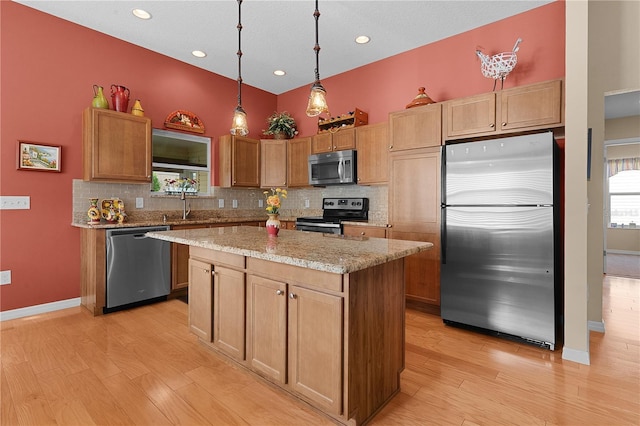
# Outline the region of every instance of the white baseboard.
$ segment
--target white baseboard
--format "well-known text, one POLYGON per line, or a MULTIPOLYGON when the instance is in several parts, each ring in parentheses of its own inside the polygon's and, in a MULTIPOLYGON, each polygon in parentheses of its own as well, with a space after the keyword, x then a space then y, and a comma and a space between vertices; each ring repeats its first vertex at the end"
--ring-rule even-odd
POLYGON ((588 321, 588 330, 603 333, 605 333, 605 328, 604 321, 588 321))
POLYGON ((619 250, 611 249, 607 249, 606 252, 608 254, 616 254, 635 255, 640 256, 640 252, 639 251, 619 250))
POLYGON ((586 365, 590 365, 590 355, 588 351, 583 351, 569 348, 565 346, 563 347, 562 358, 566 360, 586 365))
POLYGON ((6 311, 0 312, 0 321, 4 321, 35 315, 51 312, 63 309, 80 306, 81 302, 81 298, 76 298, 59 301, 38 305, 6 311))

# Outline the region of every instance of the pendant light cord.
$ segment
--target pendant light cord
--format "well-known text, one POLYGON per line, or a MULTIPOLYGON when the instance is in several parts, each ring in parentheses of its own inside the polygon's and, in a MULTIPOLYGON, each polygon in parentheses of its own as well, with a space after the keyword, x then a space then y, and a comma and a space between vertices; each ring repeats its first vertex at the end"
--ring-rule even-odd
POLYGON ((238 84, 238 106, 242 107, 241 106, 241 87, 242 83, 241 70, 241 59, 242 55, 241 44, 241 33, 242 29, 241 18, 241 7, 243 0, 237 0, 239 12, 238 10, 238 16, 239 18, 237 26, 238 32, 238 49, 237 53, 238 61, 238 76, 237 80, 238 84))
POLYGON ((316 83, 320 81, 319 72, 319 52, 320 50, 318 33, 319 31, 318 19, 319 20, 320 13, 318 9, 318 0, 315 0, 315 10, 313 15, 315 19, 315 44, 314 49, 316 56, 315 79, 316 83))

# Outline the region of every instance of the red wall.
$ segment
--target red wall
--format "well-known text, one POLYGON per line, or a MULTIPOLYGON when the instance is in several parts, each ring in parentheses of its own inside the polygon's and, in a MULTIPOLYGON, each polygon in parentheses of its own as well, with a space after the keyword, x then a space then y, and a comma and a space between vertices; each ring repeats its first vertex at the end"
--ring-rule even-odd
MULTIPOLYGON (((80 266, 79 229, 70 226, 72 215, 72 179, 82 178, 81 111, 92 103, 92 84, 104 86, 107 91, 111 84, 127 85, 133 99, 139 98, 147 116, 152 118, 153 126, 161 128, 167 114, 179 108, 195 112, 204 122, 207 134, 217 142, 218 135, 227 134, 236 100, 236 82, 12 2, 0 1, 0 8, 0 195, 27 195, 31 197, 31 210, 0 210, 0 270, 12 270, 12 284, 0 287, 0 311, 80 297, 80 266), (26 140, 62 146, 62 173, 16 171, 17 140, 26 140)), ((481 76, 479 61, 474 53, 477 46, 489 54, 510 50, 518 36, 523 39, 518 54, 519 64, 506 80, 505 87, 564 77, 564 2, 555 2, 526 13, 377 62, 331 78, 322 78, 332 112, 336 115, 359 108, 369 113, 369 123, 385 121, 389 112, 403 109, 416 95, 418 87, 425 86, 431 98, 439 101, 490 91, 494 82, 481 76)), ((266 118, 275 110, 287 110, 296 118, 302 135, 313 135, 317 129, 317 120, 304 116, 309 85, 278 96, 247 86, 243 90, 243 105, 248 114, 251 137, 259 138, 266 118)), ((218 162, 215 145, 213 162, 218 162)))

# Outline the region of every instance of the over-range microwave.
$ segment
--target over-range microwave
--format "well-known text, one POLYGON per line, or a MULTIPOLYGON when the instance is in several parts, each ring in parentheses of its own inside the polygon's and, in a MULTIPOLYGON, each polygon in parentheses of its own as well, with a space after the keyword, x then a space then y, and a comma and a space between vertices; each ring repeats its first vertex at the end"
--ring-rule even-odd
POLYGON ((308 159, 309 184, 316 186, 334 185, 343 184, 356 184, 356 150, 344 150, 327 153, 315 154, 310 155, 308 159))

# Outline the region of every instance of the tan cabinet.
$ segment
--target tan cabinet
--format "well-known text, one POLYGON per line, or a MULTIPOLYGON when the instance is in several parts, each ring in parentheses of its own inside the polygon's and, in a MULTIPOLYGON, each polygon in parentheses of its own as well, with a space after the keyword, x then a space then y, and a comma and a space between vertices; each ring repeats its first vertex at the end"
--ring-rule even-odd
POLYGON ((389 114, 389 151, 393 152, 398 151, 436 146, 440 146, 442 142, 442 133, 441 129, 442 121, 442 109, 441 104, 437 103, 412 108, 401 111, 393 112, 389 114))
POLYGON ((378 124, 362 126, 356 128, 357 170, 357 183, 362 185, 373 184, 386 184, 388 181, 388 156, 389 148, 388 123, 384 122, 378 124))
MULTIPOLYGON (((175 243, 171 243, 171 273, 172 277, 171 284, 172 293, 183 289, 187 290, 189 283, 189 246, 187 245, 175 243)), ((176 225, 171 227, 172 230, 196 229, 208 227, 205 225, 176 225)))
POLYGON ((405 258, 406 299, 438 306, 440 302, 440 184, 440 148, 426 148, 424 149, 399 152, 390 154, 390 177, 388 206, 390 227, 387 231, 387 238, 395 239, 430 242, 434 244, 433 249, 405 258))
POLYGON ((213 337, 212 329, 213 321, 212 315, 213 301, 212 267, 210 263, 200 261, 193 259, 189 259, 189 280, 190 284, 189 291, 189 327, 190 331, 206 342, 211 342, 213 337))
POLYGON ((260 185, 262 188, 283 187, 287 187, 287 144, 287 140, 283 139, 275 139, 271 140, 261 140, 260 143, 261 152, 260 156, 261 162, 261 172, 260 185))
POLYGON ((356 143, 355 128, 349 128, 335 131, 335 133, 329 132, 315 135, 311 137, 311 149, 313 154, 352 149, 356 149, 356 143))
POLYGON ((245 272, 235 270, 218 265, 214 265, 213 269, 214 281, 214 305, 213 309, 214 317, 213 343, 223 352, 238 360, 245 360, 245 272))
POLYGON ((107 181, 140 183, 151 182, 152 166, 151 133, 151 119, 111 110, 88 107, 83 111, 83 180, 88 181, 107 181))
POLYGON ((219 145, 220 159, 219 167, 220 165, 220 186, 225 188, 238 187, 245 187, 256 188, 260 187, 260 141, 238 136, 224 135, 220 137, 219 145))
POLYGON ((289 188, 298 187, 309 187, 308 158, 311 153, 311 137, 307 137, 305 138, 296 138, 288 140, 287 149, 287 180, 289 188))
POLYGON ((508 134, 518 132, 553 128, 563 126, 564 122, 563 111, 563 81, 559 79, 487 93, 444 102, 443 125, 445 132, 445 139, 450 140, 465 138, 508 134))
POLYGON ((362 237, 382 238, 386 238, 386 228, 380 227, 357 225, 343 225, 343 233, 345 236, 362 237))

